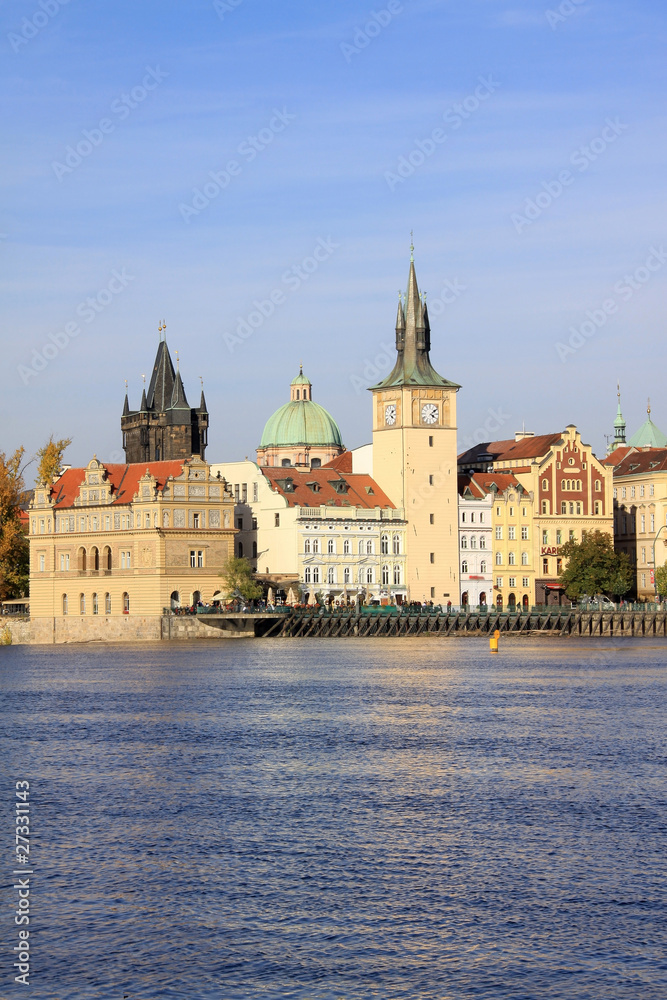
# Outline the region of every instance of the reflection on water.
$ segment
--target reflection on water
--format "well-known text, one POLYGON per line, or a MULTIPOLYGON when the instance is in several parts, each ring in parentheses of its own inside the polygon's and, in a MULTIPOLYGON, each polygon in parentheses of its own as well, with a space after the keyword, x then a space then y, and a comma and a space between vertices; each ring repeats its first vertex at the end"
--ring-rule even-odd
POLYGON ((34 894, 32 1000, 152 1000, 361 999, 365 998, 663 1000, 666 995, 664 873, 667 830, 662 729, 667 644, 659 642, 548 640, 505 641, 497 658, 489 656, 487 639, 233 641, 194 645, 3 647, 0 653, 4 785, 10 802, 15 779, 30 778, 33 796, 34 894))

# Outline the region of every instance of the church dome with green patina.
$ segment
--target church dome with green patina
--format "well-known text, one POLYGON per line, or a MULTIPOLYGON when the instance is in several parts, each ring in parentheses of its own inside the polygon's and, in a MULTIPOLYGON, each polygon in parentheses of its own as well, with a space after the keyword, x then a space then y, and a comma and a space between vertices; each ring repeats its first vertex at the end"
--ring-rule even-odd
POLYGON ((258 461, 260 465, 304 465, 318 467, 344 451, 340 430, 335 420, 325 408, 312 400, 312 384, 301 367, 299 373, 290 384, 290 401, 281 406, 266 422, 258 450, 258 461))

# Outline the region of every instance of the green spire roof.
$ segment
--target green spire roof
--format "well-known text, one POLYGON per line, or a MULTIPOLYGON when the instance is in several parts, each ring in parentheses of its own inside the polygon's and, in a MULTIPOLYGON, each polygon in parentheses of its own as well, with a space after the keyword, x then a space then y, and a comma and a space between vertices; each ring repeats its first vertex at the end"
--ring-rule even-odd
POLYGON ((406 385, 447 387, 458 390, 459 385, 440 376, 432 366, 429 355, 430 347, 430 328, 426 304, 420 295, 417 282, 413 257, 411 252, 407 297, 404 305, 399 298, 396 328, 396 340, 397 358, 395 366, 387 378, 370 388, 374 390, 406 385))
POLYGON ((300 364, 300 371, 298 375, 292 380, 291 385, 299 385, 303 384, 310 385, 312 384, 308 378, 303 374, 303 368, 300 364))
POLYGON ((652 447, 659 448, 667 447, 667 438, 652 421, 650 418, 651 409, 649 400, 647 411, 648 418, 640 428, 628 441, 628 445, 633 447, 640 448, 652 447))

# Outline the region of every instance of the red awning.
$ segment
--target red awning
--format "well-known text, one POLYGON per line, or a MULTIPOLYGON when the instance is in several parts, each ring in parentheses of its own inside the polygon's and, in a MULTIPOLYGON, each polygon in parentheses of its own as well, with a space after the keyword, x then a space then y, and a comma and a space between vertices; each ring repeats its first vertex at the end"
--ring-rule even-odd
POLYGON ((544 589, 555 590, 562 590, 566 589, 559 584, 543 584, 544 589))

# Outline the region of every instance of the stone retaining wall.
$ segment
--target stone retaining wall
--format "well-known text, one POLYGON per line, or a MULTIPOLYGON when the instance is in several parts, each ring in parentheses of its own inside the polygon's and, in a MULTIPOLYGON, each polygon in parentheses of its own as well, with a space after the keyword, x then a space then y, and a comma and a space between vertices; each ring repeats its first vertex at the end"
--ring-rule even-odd
POLYGON ((225 638, 253 635, 247 632, 236 633, 223 631, 219 628, 205 625, 196 616, 128 616, 71 616, 55 618, 41 618, 8 622, 0 621, 0 644, 4 635, 9 635, 13 644, 54 644, 92 642, 123 642, 207 639, 218 640, 225 638))

